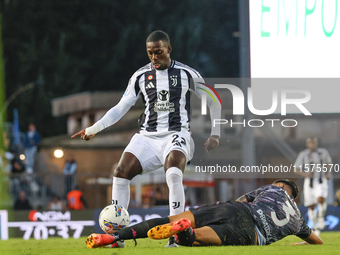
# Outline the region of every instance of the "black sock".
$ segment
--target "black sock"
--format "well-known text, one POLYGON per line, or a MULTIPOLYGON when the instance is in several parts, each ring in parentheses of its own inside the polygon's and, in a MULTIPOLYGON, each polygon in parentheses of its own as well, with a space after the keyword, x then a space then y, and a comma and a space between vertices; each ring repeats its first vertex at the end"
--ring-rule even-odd
POLYGON ((164 218, 157 218, 148 220, 135 225, 131 227, 128 227, 124 229, 118 231, 113 234, 119 237, 119 239, 127 240, 132 239, 142 238, 146 238, 148 230, 158 225, 169 223, 170 221, 168 217, 164 218))
POLYGON ((150 229, 156 226, 165 224, 170 223, 170 219, 167 217, 163 218, 156 218, 145 221, 148 223, 150 229))

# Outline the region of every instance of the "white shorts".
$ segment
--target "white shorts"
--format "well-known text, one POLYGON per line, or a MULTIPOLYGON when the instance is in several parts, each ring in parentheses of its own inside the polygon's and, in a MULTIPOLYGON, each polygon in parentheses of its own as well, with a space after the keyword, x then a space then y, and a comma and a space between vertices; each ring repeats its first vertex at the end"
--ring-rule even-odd
POLYGON ((304 205, 307 206, 316 205, 317 203, 317 199, 318 197, 322 197, 326 199, 328 195, 328 180, 325 178, 322 179, 322 183, 319 183, 319 178, 313 178, 313 188, 310 187, 310 180, 309 178, 305 178, 304 183, 304 188, 303 186, 304 192, 304 205))
POLYGON ((187 162, 192 159, 194 151, 194 143, 192 138, 190 132, 176 132, 162 136, 146 136, 139 134, 135 134, 126 148, 125 148, 124 152, 128 152, 136 156, 140 163, 143 169, 142 174, 152 171, 156 170, 164 166, 166 158, 171 151, 176 150, 181 151, 185 155, 187 162))

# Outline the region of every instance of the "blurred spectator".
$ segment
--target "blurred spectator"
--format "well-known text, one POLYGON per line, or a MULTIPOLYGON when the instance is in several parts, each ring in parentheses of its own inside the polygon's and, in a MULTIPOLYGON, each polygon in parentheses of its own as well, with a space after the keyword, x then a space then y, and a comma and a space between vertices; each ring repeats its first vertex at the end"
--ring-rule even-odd
POLYGON ((169 203, 168 196, 165 195, 168 195, 163 193, 165 192, 162 192, 160 187, 157 187, 155 191, 155 197, 154 195, 155 200, 154 204, 155 206, 164 205, 168 205, 169 203))
POLYGON ((150 202, 150 197, 146 196, 142 196, 142 207, 143 209, 147 209, 150 208, 151 200, 150 202))
POLYGON ((50 210, 59 211, 63 211, 67 210, 66 204, 62 201, 60 200, 59 196, 55 195, 54 197, 53 195, 52 201, 47 205, 47 209, 50 210))
POLYGON ((87 207, 87 204, 83 197, 83 192, 77 189, 79 188, 77 186, 76 188, 68 193, 67 196, 68 209, 73 210, 81 210, 85 208, 83 207, 87 207))
POLYGON ((74 189, 76 184, 76 180, 75 176, 77 168, 77 164, 74 158, 72 157, 68 157, 70 158, 67 158, 63 171, 64 177, 65 195, 66 196, 70 191, 74 189))
POLYGON ((10 181, 11 186, 12 196, 16 198, 17 197, 19 197, 20 190, 24 190, 26 194, 29 192, 27 181, 26 183, 23 173, 25 173, 25 165, 22 160, 18 159, 20 158, 14 154, 11 153, 12 157, 11 155, 10 165, 11 179, 10 178, 11 182, 10 181))
POLYGON ((25 191, 20 191, 19 196, 19 197, 16 201, 14 207, 15 210, 31 210, 32 208, 32 207, 26 197, 26 195, 25 191))
POLYGON ((33 173, 33 171, 35 156, 37 150, 37 146, 39 145, 41 141, 41 137, 39 133, 37 131, 35 125, 31 123, 32 124, 29 124, 27 133, 25 135, 25 141, 24 145, 25 149, 26 165, 26 170, 29 174, 33 173))
POLYGON ((21 159, 16 156, 15 155, 11 161, 11 172, 14 174, 19 174, 25 172, 25 165, 21 159))
POLYGON ((136 192, 133 190, 131 190, 130 200, 129 207, 130 208, 138 208, 139 206, 139 205, 136 199, 136 192))

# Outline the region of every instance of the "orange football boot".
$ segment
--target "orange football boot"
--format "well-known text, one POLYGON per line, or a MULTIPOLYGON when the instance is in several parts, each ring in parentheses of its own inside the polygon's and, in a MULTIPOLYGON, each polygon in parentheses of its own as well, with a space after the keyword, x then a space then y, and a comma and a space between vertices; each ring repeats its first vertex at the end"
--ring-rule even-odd
POLYGON ((87 248, 95 248, 110 244, 116 241, 115 237, 109 234, 94 234, 94 233, 89 236, 88 236, 86 240, 87 248))
POLYGON ((167 224, 157 226, 150 229, 147 234, 149 238, 154 239, 164 239, 168 238, 173 235, 178 233, 184 231, 190 227, 191 227, 191 223, 189 219, 184 218, 167 224))

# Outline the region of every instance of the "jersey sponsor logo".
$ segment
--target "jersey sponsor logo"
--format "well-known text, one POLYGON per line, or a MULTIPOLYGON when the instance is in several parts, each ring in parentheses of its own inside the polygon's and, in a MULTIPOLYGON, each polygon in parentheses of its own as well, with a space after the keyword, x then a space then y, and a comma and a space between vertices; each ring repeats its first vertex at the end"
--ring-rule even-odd
POLYGON ((150 82, 146 85, 146 89, 148 89, 155 88, 154 84, 151 82, 150 82))
POLYGON ((172 206, 173 209, 176 209, 180 207, 180 202, 172 202, 173 205, 172 206))
POLYGON ((170 78, 172 82, 172 84, 171 85, 175 87, 176 87, 178 83, 177 80, 177 75, 171 75, 170 78))
POLYGON ((153 75, 149 75, 148 78, 148 80, 152 80, 153 79, 153 75))
POLYGON ((266 233, 267 239, 268 237, 268 240, 271 235, 270 227, 268 222, 264 213, 261 209, 258 209, 257 212, 259 215, 263 225, 263 227, 266 233))
POLYGON ((162 101, 168 101, 169 99, 169 95, 170 97, 169 91, 163 90, 159 92, 158 93, 158 99, 162 101))
POLYGON ((154 105, 154 111, 157 112, 173 112, 175 111, 174 104, 175 103, 167 102, 156 102, 154 105))
POLYGON ((174 104, 173 102, 169 102, 169 99, 170 95, 169 91, 163 90, 159 92, 158 91, 157 97, 159 101, 154 104, 154 111, 157 112, 175 112, 174 104))

